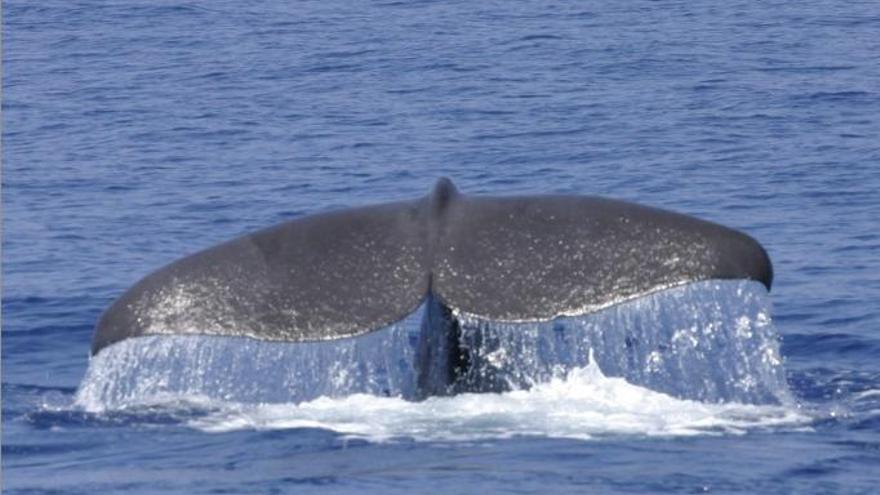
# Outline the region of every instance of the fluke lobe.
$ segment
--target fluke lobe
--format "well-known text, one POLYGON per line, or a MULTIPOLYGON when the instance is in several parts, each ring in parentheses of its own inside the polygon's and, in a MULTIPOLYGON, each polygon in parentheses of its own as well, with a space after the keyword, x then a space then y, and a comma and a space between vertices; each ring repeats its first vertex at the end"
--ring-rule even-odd
POLYGON ((549 320, 559 316, 586 313, 610 304, 675 285, 707 279, 753 279, 771 288, 772 266, 765 251, 752 237, 722 226, 672 212, 604 198, 560 195, 509 197, 473 197, 460 194, 450 180, 442 178, 428 196, 415 200, 383 204, 303 217, 229 241, 181 259, 149 275, 124 293, 99 319, 91 348, 93 354, 122 339, 153 334, 193 334, 252 337, 257 339, 298 342, 354 337, 388 326, 414 312, 423 302, 428 302, 422 339, 448 349, 450 363, 458 361, 455 354, 456 314, 462 312, 497 321, 549 320))

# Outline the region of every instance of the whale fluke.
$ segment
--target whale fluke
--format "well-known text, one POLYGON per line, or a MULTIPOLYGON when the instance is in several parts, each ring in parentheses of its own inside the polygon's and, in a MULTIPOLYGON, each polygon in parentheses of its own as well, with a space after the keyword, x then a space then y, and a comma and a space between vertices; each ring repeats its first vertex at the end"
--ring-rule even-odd
POLYGON ((190 255, 151 274, 130 288, 99 318, 92 345, 92 354, 125 338, 155 334, 204 334, 299 342, 353 337, 379 329, 411 315, 427 297, 446 308, 500 321, 545 320, 564 315, 586 313, 614 303, 674 285, 709 279, 752 279, 771 287, 773 269, 765 250, 751 237, 729 228, 676 213, 604 198, 573 196, 471 197, 459 194, 450 180, 442 178, 428 196, 415 200, 345 210, 299 218, 190 255))

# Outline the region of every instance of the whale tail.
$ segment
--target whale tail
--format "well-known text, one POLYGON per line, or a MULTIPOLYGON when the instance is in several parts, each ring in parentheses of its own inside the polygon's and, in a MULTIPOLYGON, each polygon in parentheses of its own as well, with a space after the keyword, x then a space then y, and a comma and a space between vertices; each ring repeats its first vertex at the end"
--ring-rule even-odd
POLYGON ((467 353, 455 345, 456 314, 465 313, 496 321, 534 321, 584 313, 668 287, 707 279, 751 279, 771 287, 772 267, 766 252, 753 238, 732 229, 676 213, 603 198, 575 196, 472 197, 459 194, 450 180, 442 178, 428 196, 415 200, 351 209, 300 218, 226 242, 177 261, 147 276, 123 294, 99 319, 92 344, 93 355, 117 341, 147 334, 195 334, 248 337, 266 340, 302 342, 356 337, 404 319, 427 300, 427 334, 423 328, 423 353, 427 361, 421 372, 425 388, 431 383, 446 383, 436 393, 450 390, 467 366, 467 353))

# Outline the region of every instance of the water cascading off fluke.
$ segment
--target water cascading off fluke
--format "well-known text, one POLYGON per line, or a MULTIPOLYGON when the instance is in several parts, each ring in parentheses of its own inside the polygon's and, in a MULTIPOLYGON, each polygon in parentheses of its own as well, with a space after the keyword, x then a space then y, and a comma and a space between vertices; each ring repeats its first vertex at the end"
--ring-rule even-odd
POLYGON ((706 281, 667 289, 611 306, 597 312, 542 322, 494 322, 462 313, 435 313, 439 321, 458 325, 456 341, 444 334, 435 342, 427 340, 425 322, 430 320, 431 309, 427 304, 400 323, 360 337, 330 341, 299 343, 270 342, 246 338, 187 335, 139 337, 115 344, 93 358, 77 395, 77 403, 89 410, 100 410, 171 398, 202 397, 245 403, 296 403, 324 396, 335 397, 359 393, 419 400, 426 389, 440 395, 466 391, 498 392, 529 388, 588 365, 591 351, 604 375, 625 378, 630 383, 677 397, 704 401, 773 404, 790 402, 777 336, 769 316, 769 296, 762 285, 746 281, 706 281), (450 361, 451 344, 468 353, 450 361))

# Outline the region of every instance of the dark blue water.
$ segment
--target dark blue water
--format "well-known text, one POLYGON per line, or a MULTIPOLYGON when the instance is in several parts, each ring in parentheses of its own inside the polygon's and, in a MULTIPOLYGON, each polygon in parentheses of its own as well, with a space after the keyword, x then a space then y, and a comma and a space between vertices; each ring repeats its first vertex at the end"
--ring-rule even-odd
POLYGON ((552 492, 875 493, 880 482, 880 121, 880 6, 875 2, 586 2, 567 6, 520 2, 249 2, 17 1, 3 2, 3 135, 2 474, 5 493, 346 493, 552 492), (75 405, 73 397, 86 372, 91 331, 100 312, 129 285, 161 264, 236 235, 303 214, 424 194, 439 175, 451 176, 463 192, 505 194, 561 192, 604 195, 680 211, 744 230, 763 242, 776 266, 773 315, 789 386, 799 406, 765 414, 668 400, 589 372, 584 381, 614 399, 595 415, 541 430, 579 387, 556 388, 529 396, 446 399, 427 408, 381 401, 251 410, 197 399, 98 412, 75 405), (348 434, 334 424, 356 425, 359 412, 392 437, 348 434), (454 414, 477 403, 515 412, 497 419, 454 414), (622 402, 634 397, 660 404, 644 417, 622 402), (707 418, 723 424, 709 428, 694 427, 707 418), (459 436, 439 435, 452 421, 459 436))

